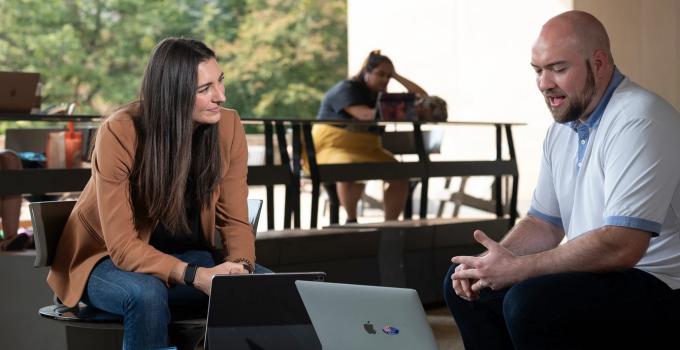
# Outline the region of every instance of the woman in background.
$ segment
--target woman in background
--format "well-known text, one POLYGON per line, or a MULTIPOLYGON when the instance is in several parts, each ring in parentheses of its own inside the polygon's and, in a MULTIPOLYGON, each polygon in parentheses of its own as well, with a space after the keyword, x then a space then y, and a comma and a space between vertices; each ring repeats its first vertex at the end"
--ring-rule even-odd
POLYGON ((49 285, 65 305, 74 306, 81 300, 87 304, 124 317, 124 349, 156 349, 168 346, 168 324, 181 311, 199 311, 204 317, 213 276, 217 274, 246 274, 262 270, 255 262, 254 238, 247 214, 247 148, 244 130, 236 111, 220 107, 225 100, 222 71, 212 50, 199 41, 179 38, 168 38, 159 43, 153 51, 142 80, 139 100, 123 107, 107 118, 99 128, 92 159, 93 173, 73 210, 62 234, 48 278, 49 285), (219 256, 213 246, 215 234, 221 234, 224 256, 219 256))
MULTIPOLYGON (((385 92, 390 79, 394 78, 410 92, 420 96, 428 95, 421 87, 397 73, 392 62, 388 57, 381 54, 379 50, 374 50, 366 58, 359 72, 351 78, 339 82, 326 93, 321 104, 317 119, 322 120, 350 120, 369 121, 375 119, 375 111, 378 93, 385 92)), ((380 129, 375 126, 366 127, 344 124, 316 124, 312 131, 318 164, 356 163, 369 162, 396 162, 395 157, 381 146, 380 129)), ((403 210, 408 193, 408 180, 390 180, 384 191, 383 201, 385 220, 397 220, 403 210)), ((357 222, 357 205, 366 185, 361 182, 337 182, 337 190, 340 203, 346 211, 348 223, 357 222)))

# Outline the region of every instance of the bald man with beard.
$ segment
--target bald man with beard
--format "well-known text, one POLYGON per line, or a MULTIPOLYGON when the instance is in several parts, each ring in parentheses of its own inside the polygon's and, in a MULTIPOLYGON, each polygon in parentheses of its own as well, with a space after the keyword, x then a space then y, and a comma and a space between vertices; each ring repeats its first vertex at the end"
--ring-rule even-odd
POLYGON ((548 131, 544 142, 540 173, 528 215, 517 223, 500 242, 495 242, 478 230, 472 234, 487 250, 479 256, 456 256, 444 282, 445 299, 461 332, 466 349, 537 349, 652 348, 670 339, 680 324, 680 158, 680 113, 660 97, 629 80, 615 67, 607 32, 599 20, 584 11, 569 11, 550 19, 543 27, 532 49, 531 64, 536 74, 537 85, 555 121, 548 131))

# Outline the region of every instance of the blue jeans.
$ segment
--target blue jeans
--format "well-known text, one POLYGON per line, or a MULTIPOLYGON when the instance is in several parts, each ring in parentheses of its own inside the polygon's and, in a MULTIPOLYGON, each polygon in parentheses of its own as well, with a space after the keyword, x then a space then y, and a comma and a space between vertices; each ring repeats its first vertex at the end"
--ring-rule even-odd
MULTIPOLYGON (((116 267, 110 258, 105 258, 94 268, 89 277, 82 299, 84 303, 97 308, 123 317, 124 327, 123 348, 127 350, 140 349, 153 349, 168 348, 168 326, 172 320, 205 317, 208 303, 208 296, 196 288, 183 285, 176 285, 168 288, 163 281, 149 274, 124 271, 116 267)), ((212 267, 216 265, 210 252, 193 250, 180 254, 173 254, 180 260, 203 267, 212 267)), ((256 265, 255 273, 266 273, 271 271, 261 266, 256 265)))
POLYGON ((493 291, 488 288, 481 290, 479 300, 471 302, 458 297, 453 290, 450 277, 457 265, 452 265, 444 281, 444 298, 460 330, 466 350, 483 349, 660 349, 676 336, 680 312, 680 290, 673 291, 663 282, 650 274, 634 268, 613 272, 598 273, 578 272, 553 274, 528 279, 503 290, 493 291))

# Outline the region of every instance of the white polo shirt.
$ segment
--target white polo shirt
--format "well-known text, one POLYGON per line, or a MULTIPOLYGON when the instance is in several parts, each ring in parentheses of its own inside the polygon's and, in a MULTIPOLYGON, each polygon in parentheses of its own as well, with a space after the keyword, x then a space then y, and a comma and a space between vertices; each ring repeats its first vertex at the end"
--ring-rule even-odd
POLYGON ((663 99, 622 76, 617 70, 603 98, 586 123, 574 122, 563 124, 555 123, 549 128, 543 147, 543 155, 538 183, 534 193, 529 214, 563 228, 569 240, 605 225, 628 227, 651 232, 653 236, 647 251, 636 267, 657 277, 674 289, 680 289, 680 114, 663 99))

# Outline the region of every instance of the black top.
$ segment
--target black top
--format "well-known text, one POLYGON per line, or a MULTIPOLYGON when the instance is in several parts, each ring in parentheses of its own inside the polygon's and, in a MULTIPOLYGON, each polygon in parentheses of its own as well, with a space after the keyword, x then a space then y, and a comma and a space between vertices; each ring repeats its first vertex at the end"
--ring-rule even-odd
POLYGON ((317 117, 320 120, 329 120, 346 119, 351 120, 353 117, 342 109, 354 105, 366 105, 374 109, 377 98, 377 94, 373 93, 363 81, 343 80, 338 83, 326 92, 321 104, 317 117))
MULTIPOLYGON (((352 116, 343 109, 354 105, 365 105, 371 108, 375 108, 377 97, 377 93, 372 92, 363 81, 357 81, 348 79, 339 82, 327 91, 321 103, 317 118, 319 120, 353 120, 352 116)), ((373 126, 353 126, 351 131, 366 131, 374 133, 380 133, 380 128, 373 126)), ((347 128, 346 124, 336 124, 333 126, 347 128)))
POLYGON ((152 234, 150 240, 150 244, 158 250, 167 254, 176 254, 185 252, 191 250, 203 250, 212 251, 204 238, 200 222, 200 206, 196 203, 191 203, 189 200, 186 208, 187 222, 191 232, 185 233, 174 233, 168 230, 164 224, 159 223, 152 234))

